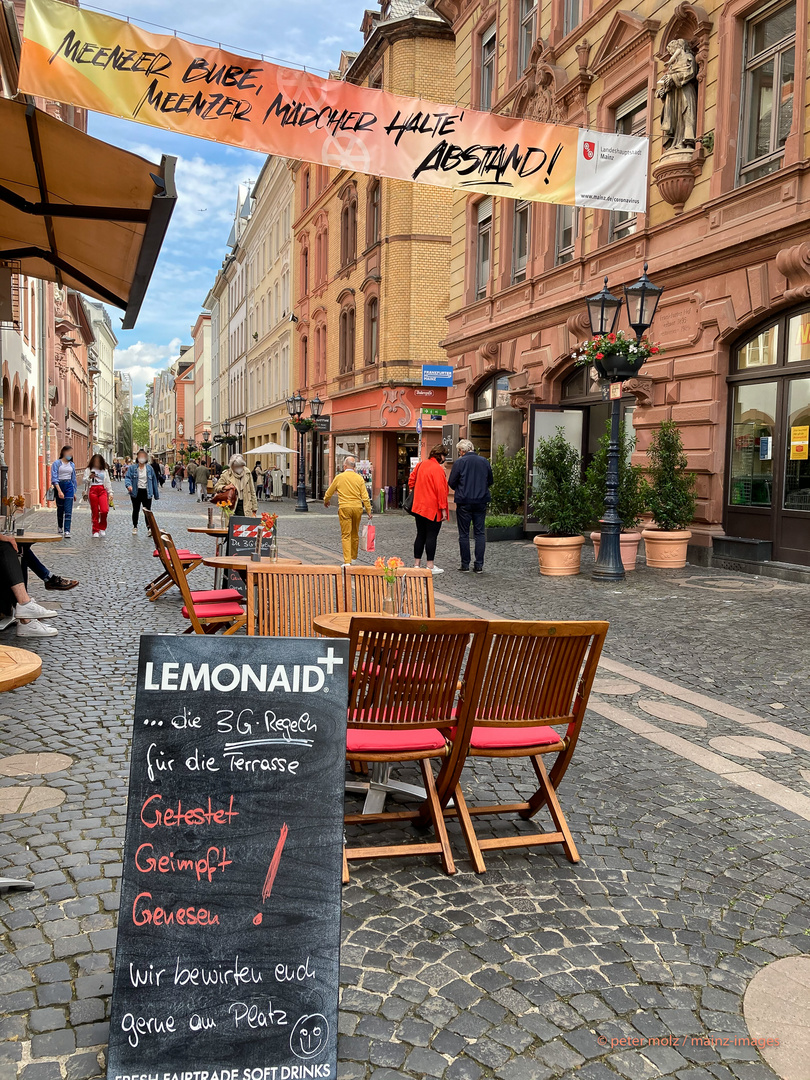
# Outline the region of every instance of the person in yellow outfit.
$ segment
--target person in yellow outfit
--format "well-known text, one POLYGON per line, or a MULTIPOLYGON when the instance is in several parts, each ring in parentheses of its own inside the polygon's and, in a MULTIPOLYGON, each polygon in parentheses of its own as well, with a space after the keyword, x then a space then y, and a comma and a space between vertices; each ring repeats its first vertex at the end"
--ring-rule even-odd
POLYGON ((362 477, 355 471, 356 461, 354 457, 347 457, 345 461, 343 471, 337 475, 324 495, 324 506, 329 507, 332 496, 337 492, 339 500, 338 514, 341 531, 344 565, 350 565, 357 560, 359 545, 359 530, 363 509, 371 522, 372 516, 372 509, 366 485, 362 477))

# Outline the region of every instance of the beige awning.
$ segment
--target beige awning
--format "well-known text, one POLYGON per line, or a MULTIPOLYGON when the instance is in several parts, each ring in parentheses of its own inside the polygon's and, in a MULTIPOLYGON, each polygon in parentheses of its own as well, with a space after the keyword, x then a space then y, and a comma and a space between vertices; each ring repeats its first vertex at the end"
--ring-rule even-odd
POLYGON ((177 199, 174 183, 175 158, 163 156, 160 166, 96 139, 38 109, 31 103, 0 98, 0 132, 3 136, 0 157, 0 261, 29 276, 54 281, 124 309, 123 329, 134 326, 177 199))

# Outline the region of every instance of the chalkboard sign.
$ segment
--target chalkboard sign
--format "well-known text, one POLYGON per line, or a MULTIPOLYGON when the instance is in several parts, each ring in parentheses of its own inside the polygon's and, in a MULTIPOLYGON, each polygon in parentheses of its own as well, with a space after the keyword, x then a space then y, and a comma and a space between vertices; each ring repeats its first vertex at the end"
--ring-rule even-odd
POLYGON ((338 989, 348 655, 348 642, 304 639, 145 636, 141 638, 108 1059, 108 1080, 298 1080, 336 1077, 338 989))
MULTIPOLYGON (((238 517, 232 516, 229 521, 229 527, 226 554, 249 556, 255 553, 257 534, 262 521, 258 518, 238 517)), ((245 597, 246 589, 245 577, 236 570, 228 567, 227 574, 227 587, 236 589, 245 597)), ((262 540, 261 552, 263 556, 270 556, 272 536, 265 536, 262 540)))

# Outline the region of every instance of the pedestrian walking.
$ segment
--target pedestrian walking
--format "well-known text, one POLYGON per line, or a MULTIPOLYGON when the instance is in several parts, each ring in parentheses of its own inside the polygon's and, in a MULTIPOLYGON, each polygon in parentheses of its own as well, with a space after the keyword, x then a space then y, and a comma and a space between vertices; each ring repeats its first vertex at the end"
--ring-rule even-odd
POLYGON ((261 463, 257 460, 252 471, 253 478, 256 490, 257 500, 261 498, 262 496, 264 484, 263 477, 263 472, 261 463))
POLYGON ((84 483, 83 498, 89 501, 91 511, 92 531, 93 538, 106 537, 107 520, 112 494, 112 489, 109 471, 104 458, 99 454, 95 454, 91 458, 88 468, 85 470, 83 479, 84 483))
POLYGON ((51 472, 51 483, 54 488, 57 513, 58 532, 66 538, 70 537, 73 507, 78 488, 75 465, 73 461, 73 448, 68 445, 62 447, 58 460, 52 463, 51 472))
POLYGON ((137 534, 141 507, 151 510, 152 500, 160 498, 158 481, 152 466, 148 464, 147 456, 145 451, 138 451, 137 461, 129 466, 125 478, 125 485, 132 501, 132 534, 137 534))
POLYGON ((162 488, 165 482, 166 476, 164 468, 157 458, 153 456, 151 460, 151 464, 156 475, 160 487, 162 488))
POLYGON ((436 567, 434 561, 438 537, 442 522, 449 519, 448 494, 448 482, 443 466, 446 459, 446 450, 440 443, 432 448, 427 460, 418 464, 409 476, 409 488, 414 491, 412 513, 416 522, 416 536, 414 544, 414 567, 419 568, 424 553, 427 567, 434 574, 444 573, 443 569, 436 567))
POLYGON ((346 457, 343 470, 335 477, 325 494, 323 500, 325 508, 329 506, 332 497, 337 491, 339 503, 338 514, 340 526, 344 565, 351 565, 357 561, 359 546, 359 531, 363 510, 367 514, 369 521, 373 520, 372 509, 366 485, 363 479, 356 471, 356 458, 346 457))
POLYGON ((236 490, 236 500, 234 504, 234 516, 256 517, 258 513, 258 506, 252 474, 247 470, 244 458, 240 455, 233 455, 230 459, 228 468, 223 471, 215 487, 215 492, 221 492, 230 487, 236 490))
POLYGON ((178 462, 175 466, 173 472, 172 487, 182 491, 182 486, 184 475, 184 470, 182 464, 178 462))
POLYGON ((196 502, 203 502, 207 500, 207 490, 210 473, 208 466, 204 460, 197 468, 195 478, 195 483, 197 495, 196 502))
POLYGON ((472 441, 464 439, 457 443, 458 457, 451 469, 448 485, 454 492, 461 564, 459 568, 460 572, 469 572, 471 555, 469 530, 472 523, 474 539, 474 554, 473 573, 483 573, 486 538, 485 520, 488 506, 491 500, 490 489, 493 483, 493 475, 490 462, 476 453, 472 441))
POLYGON ((191 460, 188 465, 186 471, 188 482, 188 490, 190 495, 196 494, 195 493, 197 466, 195 462, 191 460))

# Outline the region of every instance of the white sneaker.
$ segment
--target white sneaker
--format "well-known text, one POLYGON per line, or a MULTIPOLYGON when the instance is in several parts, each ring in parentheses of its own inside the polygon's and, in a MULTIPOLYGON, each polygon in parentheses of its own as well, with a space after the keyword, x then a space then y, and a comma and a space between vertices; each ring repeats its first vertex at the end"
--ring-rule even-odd
POLYGON ((441 574, 444 573, 444 570, 435 566, 431 568, 431 573, 435 575, 441 574))
POLYGON ((58 629, 54 626, 42 623, 38 621, 34 621, 23 624, 18 624, 16 632, 16 637, 46 637, 58 635, 58 629))
POLYGON ((344 568, 345 567, 350 567, 354 564, 350 562, 349 562, 347 563, 342 564, 344 568))
POLYGON ((15 609, 15 616, 18 620, 23 619, 43 619, 56 617, 59 613, 56 610, 48 609, 31 599, 25 604, 18 604, 15 609))
POLYGON ((4 616, 0 616, 0 631, 5 629, 13 625, 16 621, 16 617, 13 615, 8 615, 4 616))
POLYGON ((102 530, 99 534, 100 537, 106 537, 106 530, 102 530))
POLYGON ((138 530, 137 526, 135 527, 133 527, 132 532, 133 535, 137 535, 138 534, 138 530))
POLYGON ((93 535, 93 538, 99 538, 101 534, 96 532, 95 532, 91 535, 93 535))
POLYGON ((70 538, 71 535, 69 531, 65 531, 63 534, 64 538, 70 538))

